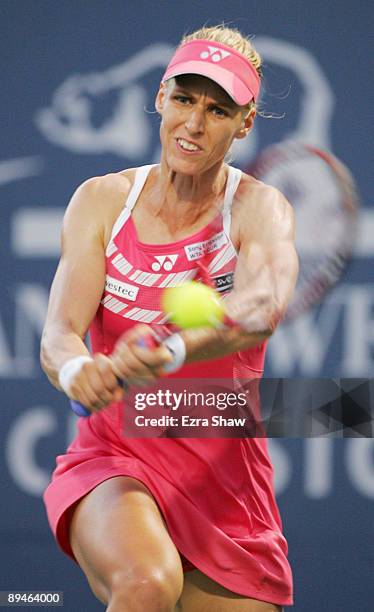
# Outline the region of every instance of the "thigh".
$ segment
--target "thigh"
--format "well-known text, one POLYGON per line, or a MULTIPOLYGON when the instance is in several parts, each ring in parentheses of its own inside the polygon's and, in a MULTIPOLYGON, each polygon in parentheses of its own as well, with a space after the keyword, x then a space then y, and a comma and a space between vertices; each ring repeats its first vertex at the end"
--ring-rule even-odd
POLYGON ((137 573, 143 576, 153 569, 175 583, 176 590, 181 589, 183 582, 183 574, 180 556, 167 530, 165 522, 155 501, 148 489, 138 480, 128 477, 116 477, 103 482, 81 500, 74 510, 70 525, 70 541, 75 557, 83 570, 94 593, 103 603, 107 604, 111 591, 111 582, 116 576, 118 580, 133 579, 137 573))
POLYGON ((198 570, 194 570, 185 574, 183 591, 179 603, 179 609, 183 612, 282 612, 282 608, 277 605, 241 596, 225 588, 208 577, 198 570))

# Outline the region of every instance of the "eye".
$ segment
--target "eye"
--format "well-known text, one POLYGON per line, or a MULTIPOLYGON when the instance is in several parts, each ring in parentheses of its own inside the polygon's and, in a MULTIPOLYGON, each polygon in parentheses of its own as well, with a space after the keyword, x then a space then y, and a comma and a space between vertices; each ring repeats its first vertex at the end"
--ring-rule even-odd
POLYGON ((228 116, 228 112, 222 108, 218 106, 214 106, 211 110, 212 110, 213 114, 219 117, 226 117, 228 116))
POLYGON ((175 100, 179 102, 184 105, 190 102, 190 98, 187 96, 179 94, 180 95, 176 94, 173 98, 175 100))

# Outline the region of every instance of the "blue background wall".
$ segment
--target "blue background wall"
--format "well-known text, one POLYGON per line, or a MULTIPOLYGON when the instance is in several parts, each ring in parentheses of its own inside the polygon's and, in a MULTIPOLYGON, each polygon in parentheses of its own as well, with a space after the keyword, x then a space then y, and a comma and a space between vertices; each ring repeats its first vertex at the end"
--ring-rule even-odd
MULTIPOLYGON (((158 159, 157 115, 150 113, 161 74, 174 46, 185 31, 224 20, 248 34, 256 33, 255 41, 265 60, 264 111, 285 116, 281 119, 257 119, 257 126, 243 149, 236 151, 235 165, 245 168, 263 147, 295 135, 333 151, 349 166, 359 186, 362 203, 354 258, 340 282, 321 305, 277 332, 270 344, 266 373, 271 376, 332 377, 372 377, 374 361, 374 213, 369 178, 372 174, 370 100, 372 76, 369 69, 372 10, 370 2, 339 0, 304 2, 293 1, 169 2, 76 0, 59 2, 4 0, 0 3, 1 132, 0 151, 0 246, 1 258, 0 347, 1 423, 0 589, 53 589, 65 591, 65 609, 103 609, 92 597, 79 570, 57 550, 47 527, 41 495, 53 467, 55 455, 62 452, 73 435, 75 422, 62 395, 49 386, 38 365, 38 346, 47 303, 48 291, 57 263, 61 215, 73 191, 85 178, 158 159)), ((373 598, 373 559, 374 444, 372 439, 322 439, 270 441, 277 477, 277 490, 295 576, 295 611, 370 611, 373 598)))

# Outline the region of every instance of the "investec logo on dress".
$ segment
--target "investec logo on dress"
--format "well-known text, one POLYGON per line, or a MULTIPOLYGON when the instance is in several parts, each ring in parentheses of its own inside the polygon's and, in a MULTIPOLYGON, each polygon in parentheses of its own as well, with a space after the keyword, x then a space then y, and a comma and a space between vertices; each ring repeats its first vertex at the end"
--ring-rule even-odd
POLYGON ((209 45, 207 51, 203 51, 200 55, 200 58, 205 60, 208 59, 216 63, 219 62, 223 59, 231 55, 231 53, 225 50, 214 47, 209 45))
POLYGON ((188 245, 184 247, 187 259, 190 261, 198 259, 205 255, 215 251, 219 249, 227 243, 227 237, 224 231, 223 231, 213 236, 207 240, 192 244, 188 245))
POLYGON ((118 296, 126 299, 132 301, 136 300, 139 288, 134 286, 127 283, 122 282, 108 275, 107 274, 105 282, 105 289, 109 292, 118 296))

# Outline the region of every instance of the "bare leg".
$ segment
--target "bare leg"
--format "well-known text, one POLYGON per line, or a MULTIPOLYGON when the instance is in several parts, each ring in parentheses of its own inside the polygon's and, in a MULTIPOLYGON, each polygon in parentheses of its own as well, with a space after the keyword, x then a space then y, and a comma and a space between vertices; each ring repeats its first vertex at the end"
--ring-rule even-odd
POLYGON ((149 491, 141 482, 129 477, 116 477, 102 483, 81 500, 74 511, 71 524, 70 535, 71 545, 76 558, 87 578, 93 592, 98 599, 108 606, 107 612, 173 612, 183 588, 183 572, 179 554, 169 535, 158 506, 149 491))
POLYGON ((179 603, 181 612, 282 612, 282 608, 277 605, 241 596, 228 590, 211 579, 198 570, 193 570, 185 574, 183 591, 179 603))

